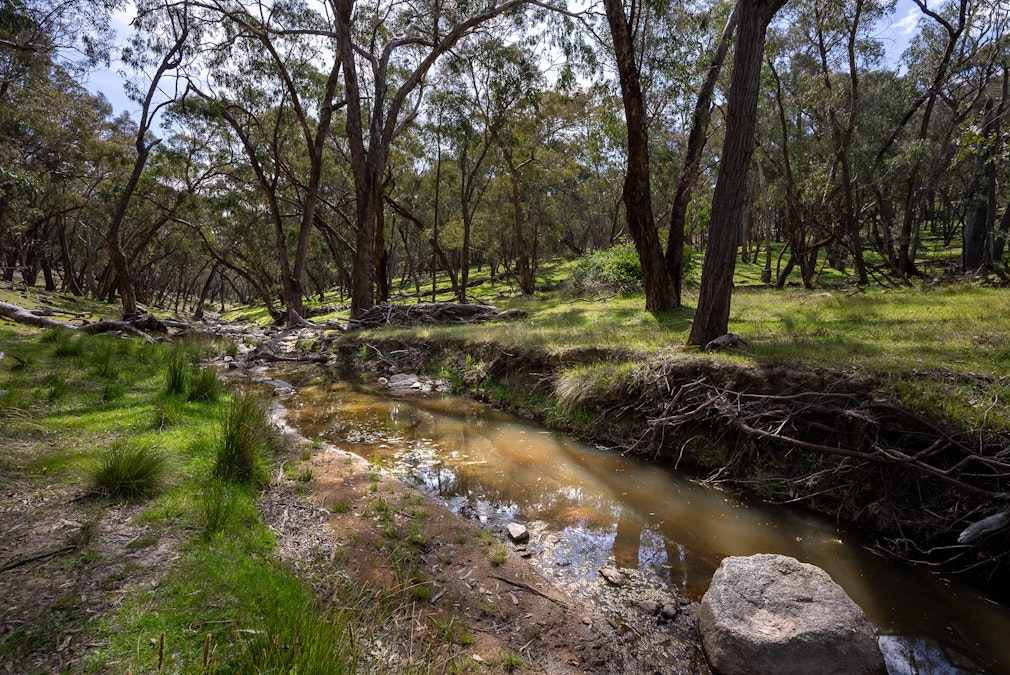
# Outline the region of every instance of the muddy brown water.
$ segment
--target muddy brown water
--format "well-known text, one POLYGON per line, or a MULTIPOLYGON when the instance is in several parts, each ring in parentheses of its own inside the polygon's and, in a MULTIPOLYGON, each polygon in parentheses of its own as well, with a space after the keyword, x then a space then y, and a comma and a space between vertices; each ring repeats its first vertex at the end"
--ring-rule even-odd
POLYGON ((270 369, 270 376, 293 383, 299 393, 284 400, 290 423, 310 438, 320 438, 379 462, 403 479, 439 496, 455 512, 493 528, 514 520, 532 525, 536 541, 551 543, 535 548, 534 564, 572 593, 600 586, 599 568, 616 567, 631 570, 639 581, 660 589, 671 587, 695 601, 701 598, 719 561, 726 556, 778 552, 824 568, 881 629, 881 645, 890 673, 1010 673, 1010 611, 965 585, 874 555, 858 533, 844 531, 831 522, 798 510, 747 499, 697 483, 668 468, 651 465, 562 436, 469 399, 437 393, 389 392, 367 374, 341 378, 303 367, 270 369))

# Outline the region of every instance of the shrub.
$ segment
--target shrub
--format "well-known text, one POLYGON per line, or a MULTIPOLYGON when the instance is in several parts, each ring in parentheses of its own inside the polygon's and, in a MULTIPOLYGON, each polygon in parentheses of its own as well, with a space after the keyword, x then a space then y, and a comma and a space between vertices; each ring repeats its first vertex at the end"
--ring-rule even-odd
POLYGON ((215 476, 236 481, 249 481, 258 477, 261 472, 262 456, 269 446, 270 440, 273 434, 266 417, 266 404, 260 399, 251 393, 242 393, 235 396, 222 421, 221 433, 214 471, 215 476))
POLYGON ((620 244, 607 249, 597 251, 578 260, 572 269, 569 281, 572 290, 577 293, 595 290, 611 290, 621 292, 635 291, 641 287, 641 266, 636 250, 632 244, 620 244))
POLYGON ((153 448, 145 446, 131 446, 118 439, 106 451, 101 454, 91 474, 91 482, 94 489, 109 497, 125 499, 136 499, 148 497, 154 493, 162 482, 167 472, 167 463, 163 455, 153 448))

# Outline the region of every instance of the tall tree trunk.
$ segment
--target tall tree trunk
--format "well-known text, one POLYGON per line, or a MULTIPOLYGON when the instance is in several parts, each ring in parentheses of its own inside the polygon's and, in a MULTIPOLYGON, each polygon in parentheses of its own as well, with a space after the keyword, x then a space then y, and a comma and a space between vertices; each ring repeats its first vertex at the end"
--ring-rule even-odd
POLYGON ((701 168, 701 158, 707 139, 707 131, 711 117, 713 93, 736 28, 739 14, 739 2, 733 9, 714 52, 711 63, 698 95, 694 111, 685 154, 674 198, 671 206, 670 227, 667 244, 666 261, 674 292, 675 306, 680 306, 683 287, 683 262, 685 241, 686 215, 701 168))
POLYGON ((137 152, 133 168, 114 210, 108 227, 104 235, 109 251, 111 261, 116 271, 121 299, 124 320, 132 320, 138 317, 138 305, 132 273, 123 245, 122 229, 128 207, 137 187, 151 150, 159 141, 148 141, 147 136, 157 112, 164 104, 154 105, 154 99, 163 76, 167 71, 177 68, 181 62, 181 53, 188 35, 189 26, 187 17, 183 15, 173 45, 163 56, 152 78, 141 109, 141 118, 137 131, 135 145, 137 152))
POLYGON ((694 345, 704 345, 727 332, 730 309, 737 246, 739 242, 741 221, 746 202, 748 170, 755 146, 756 112, 767 26, 776 12, 785 4, 785 0, 740 0, 735 56, 726 114, 726 135, 713 198, 711 223, 702 274, 702 280, 697 310, 688 342, 694 345))
MULTIPOLYGON (((603 0, 613 40, 624 106, 627 130, 627 168, 623 190, 623 198, 629 231, 640 259, 647 311, 659 311, 672 309, 678 306, 674 285, 664 258, 654 220, 651 197, 648 139, 645 105, 629 22, 621 0, 603 0)), ((636 6, 633 1, 632 13, 636 6)))
POLYGON ((990 99, 985 102, 982 126, 982 137, 976 158, 974 174, 968 199, 968 205, 964 229, 963 252, 963 272, 973 271, 993 261, 992 236, 992 226, 994 222, 995 180, 996 176, 992 148, 992 138, 995 127, 994 102, 990 99))

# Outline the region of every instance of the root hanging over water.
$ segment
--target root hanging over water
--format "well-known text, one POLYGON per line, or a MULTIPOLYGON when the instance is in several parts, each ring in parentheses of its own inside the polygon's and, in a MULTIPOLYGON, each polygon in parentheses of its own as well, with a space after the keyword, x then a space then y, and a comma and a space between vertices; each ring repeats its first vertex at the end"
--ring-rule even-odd
POLYGON ((977 431, 954 431, 882 397, 872 381, 842 378, 836 374, 755 368, 660 362, 651 364, 631 400, 619 410, 611 407, 610 414, 639 417, 637 434, 629 446, 633 452, 710 471, 707 481, 745 487, 775 501, 804 504, 854 523, 871 525, 886 549, 903 557, 963 569, 980 565, 993 570, 1009 566, 1010 454, 1006 438, 977 431))

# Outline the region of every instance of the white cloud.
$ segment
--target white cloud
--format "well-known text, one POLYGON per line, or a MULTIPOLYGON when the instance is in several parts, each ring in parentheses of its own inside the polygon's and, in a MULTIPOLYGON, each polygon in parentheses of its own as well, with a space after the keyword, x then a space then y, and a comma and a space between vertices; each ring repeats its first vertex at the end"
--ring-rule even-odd
POLYGON ((888 29, 902 34, 906 36, 910 36, 917 30, 919 21, 922 15, 918 8, 909 8, 906 12, 903 18, 891 24, 888 29))

